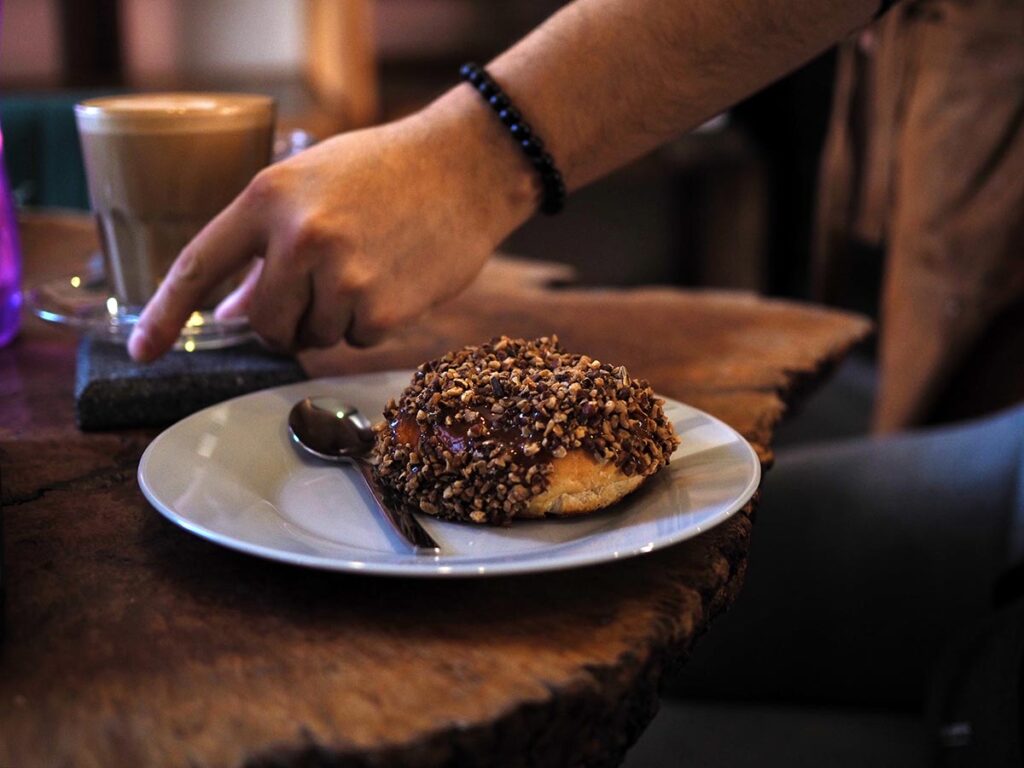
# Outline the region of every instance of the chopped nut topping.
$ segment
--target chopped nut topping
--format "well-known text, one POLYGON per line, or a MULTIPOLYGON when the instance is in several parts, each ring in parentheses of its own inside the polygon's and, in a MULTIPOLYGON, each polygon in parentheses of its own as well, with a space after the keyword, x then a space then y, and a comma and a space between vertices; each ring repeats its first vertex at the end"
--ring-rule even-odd
POLYGON ((679 441, 647 381, 631 379, 623 366, 612 366, 586 356, 565 353, 554 336, 530 340, 501 337, 481 346, 470 346, 421 365, 398 401, 390 401, 384 411, 385 422, 375 426, 377 439, 374 469, 382 485, 413 501, 414 506, 438 517, 504 525, 525 510, 531 498, 547 489, 553 461, 573 450, 586 450, 597 462, 611 461, 627 475, 651 475, 667 463, 679 441), (419 434, 415 445, 407 445, 397 440, 398 427, 409 423, 419 434))

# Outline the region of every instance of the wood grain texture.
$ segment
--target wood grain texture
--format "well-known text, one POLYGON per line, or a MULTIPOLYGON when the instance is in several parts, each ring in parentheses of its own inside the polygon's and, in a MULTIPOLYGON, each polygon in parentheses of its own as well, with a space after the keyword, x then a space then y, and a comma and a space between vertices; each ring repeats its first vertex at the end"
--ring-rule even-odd
MULTIPOLYGON (((745 572, 753 505, 697 539, 642 558, 556 574, 472 581, 428 582, 319 573, 265 562, 216 547, 173 527, 148 507, 135 484, 136 463, 152 432, 83 435, 72 428, 71 403, 73 340, 28 322, 21 340, 0 353, 0 459, 7 586, 7 634, 0 646, 0 766, 262 766, 615 765, 657 710, 657 684, 666 666, 681 661, 712 618, 735 600, 745 572)), ((542 284, 560 273, 497 261, 469 293, 379 350, 314 353, 303 358, 311 374, 408 366, 452 346, 499 333, 558 333, 569 346, 627 365, 663 392, 715 413, 743 432, 769 460, 771 433, 797 383, 813 381, 868 329, 860 318, 742 296, 686 293, 665 289, 612 292, 553 291, 542 284)), ((27 270, 66 247, 65 269, 89 241, 81 221, 42 219, 26 221, 27 270)))

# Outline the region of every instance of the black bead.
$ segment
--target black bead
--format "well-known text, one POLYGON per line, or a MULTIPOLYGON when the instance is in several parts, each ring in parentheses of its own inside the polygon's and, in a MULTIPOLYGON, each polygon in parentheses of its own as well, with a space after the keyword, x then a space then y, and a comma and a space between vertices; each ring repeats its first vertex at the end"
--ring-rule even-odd
POLYGON ((565 200, 563 196, 558 196, 549 194, 545 194, 541 204, 541 211, 547 215, 553 215, 559 212, 563 209, 565 200))
POLYGON ((498 116, 502 123, 509 126, 522 120, 520 113, 513 107, 510 106, 498 112, 498 116))
POLYGON ((477 85, 478 91, 488 100, 497 93, 495 85, 491 82, 487 81, 483 81, 477 85))
POLYGON ((532 131, 528 123, 524 121, 521 121, 510 124, 508 127, 513 136, 520 141, 528 139, 532 136, 532 131))
POLYGON ((464 63, 460 69, 460 76, 464 79, 470 79, 478 69, 477 65, 473 63, 464 63))
POLYGON ((489 102, 492 108, 500 112, 510 106, 509 101, 505 95, 501 93, 498 93, 490 97, 489 102))
POLYGON ((552 168, 549 173, 542 176, 543 194, 541 206, 541 211, 549 216, 561 211, 564 206, 566 195, 566 189, 561 175, 556 169, 552 168))
POLYGON ((543 153, 535 157, 531 158, 531 163, 535 170, 543 176, 553 171, 554 169, 553 159, 547 153, 543 153))
POLYGON ((527 156, 531 158, 538 158, 544 150, 537 140, 535 136, 520 142, 520 144, 527 156))
POLYGON ((560 200, 545 200, 541 206, 541 212, 550 216, 556 215, 562 211, 564 207, 564 200, 558 199, 560 200))

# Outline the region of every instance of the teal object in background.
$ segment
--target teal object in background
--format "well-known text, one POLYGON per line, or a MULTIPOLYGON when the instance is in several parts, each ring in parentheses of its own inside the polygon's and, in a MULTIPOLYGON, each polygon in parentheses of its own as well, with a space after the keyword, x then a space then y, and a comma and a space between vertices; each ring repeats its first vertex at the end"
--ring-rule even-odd
POLYGON ((52 207, 89 210, 89 201, 80 146, 72 107, 80 100, 101 94, 90 92, 60 92, 49 94, 22 94, 0 98, 0 120, 4 127, 5 150, 4 159, 10 185, 19 206, 52 207))

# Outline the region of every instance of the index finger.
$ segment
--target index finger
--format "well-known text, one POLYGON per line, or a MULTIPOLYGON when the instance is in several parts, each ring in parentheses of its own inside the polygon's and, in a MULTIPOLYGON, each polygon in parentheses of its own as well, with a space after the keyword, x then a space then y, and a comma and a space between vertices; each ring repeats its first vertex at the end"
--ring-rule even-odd
POLYGON ((259 224, 261 217, 255 215, 241 194, 208 224, 199 233, 181 252, 142 313, 128 341, 128 352, 138 362, 149 362, 161 356, 173 346, 183 325, 208 292, 244 266, 265 247, 266 237, 265 229, 259 224))

